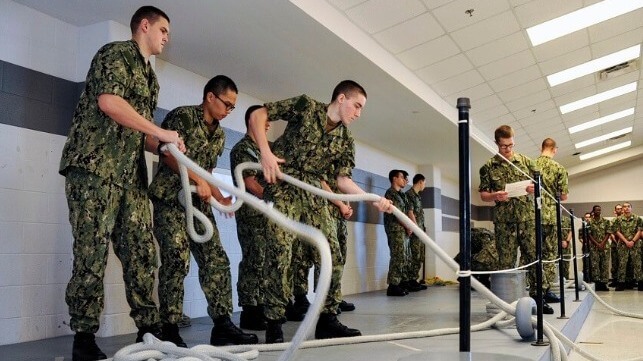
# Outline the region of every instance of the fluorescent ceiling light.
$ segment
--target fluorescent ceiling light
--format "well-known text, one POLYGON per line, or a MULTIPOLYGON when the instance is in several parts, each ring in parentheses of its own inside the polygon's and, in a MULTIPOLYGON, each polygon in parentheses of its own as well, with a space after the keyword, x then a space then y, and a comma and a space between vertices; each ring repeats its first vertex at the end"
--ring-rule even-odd
POLYGON ((637 82, 633 82, 623 86, 612 89, 601 93, 566 104, 561 106, 560 109, 561 113, 564 114, 586 107, 592 105, 635 91, 637 86, 637 82))
POLYGON ((606 134, 584 141, 575 144, 575 148, 577 149, 597 143, 606 140, 626 134, 631 133, 634 127, 628 127, 623 129, 606 134))
POLYGON ((569 128, 569 133, 572 134, 597 126, 616 120, 623 118, 630 115, 633 115, 635 108, 631 108, 615 113, 580 124, 569 128))
POLYGON ((604 154, 628 147, 631 145, 631 141, 627 141, 622 143, 621 143, 608 147, 595 151, 585 154, 581 154, 579 157, 581 161, 596 157, 604 154))
POLYGON ((643 7, 643 0, 606 0, 583 8, 532 27, 526 30, 533 46, 536 46, 549 41, 588 27, 643 7))
POLYGON ((592 73, 638 58, 640 55, 640 44, 608 55, 602 57, 567 69, 547 76, 547 79, 551 87, 555 86, 592 73))

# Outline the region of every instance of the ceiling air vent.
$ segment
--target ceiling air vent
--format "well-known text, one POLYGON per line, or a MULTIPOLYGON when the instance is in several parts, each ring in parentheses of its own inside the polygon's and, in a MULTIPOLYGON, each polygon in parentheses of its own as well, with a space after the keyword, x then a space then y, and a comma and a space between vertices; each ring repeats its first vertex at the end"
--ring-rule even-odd
POLYGON ((601 80, 606 80, 612 78, 634 71, 638 70, 639 58, 618 64, 598 72, 598 78, 601 80))

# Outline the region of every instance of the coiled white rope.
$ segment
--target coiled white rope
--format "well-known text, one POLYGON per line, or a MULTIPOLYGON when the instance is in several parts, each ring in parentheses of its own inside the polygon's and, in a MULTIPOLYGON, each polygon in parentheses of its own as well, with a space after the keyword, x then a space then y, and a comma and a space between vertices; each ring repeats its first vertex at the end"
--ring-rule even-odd
MULTIPOLYGON (((239 187, 235 187, 215 178, 179 151, 175 146, 170 144, 165 146, 178 161, 184 189, 190 188, 187 178, 187 167, 205 180, 235 196, 238 200, 232 206, 224 206, 211 199, 210 203, 217 209, 223 212, 231 212, 241 207, 241 202, 245 202, 263 213, 272 220, 295 233, 318 249, 321 256, 320 278, 318 283, 317 294, 304 320, 290 343, 215 348, 208 345, 197 346, 190 349, 178 349, 173 344, 165 342, 155 342, 152 335, 146 335, 146 343, 129 346, 119 351, 114 357, 114 361, 138 361, 146 357, 153 360, 178 360, 165 356, 170 355, 184 357, 179 360, 210 360, 214 359, 209 355, 225 360, 240 360, 256 358, 256 354, 247 351, 249 347, 256 351, 270 351, 285 350, 278 360, 291 360, 298 348, 318 347, 373 342, 420 337, 428 337, 459 332, 459 328, 354 337, 350 338, 303 341, 310 332, 319 315, 330 284, 330 251, 327 241, 321 232, 314 228, 289 219, 264 202, 245 192, 242 174, 243 169, 261 169, 260 165, 255 163, 242 163, 235 170, 235 175, 238 181, 239 187), (231 353, 230 350, 245 350, 238 354, 231 353), (141 352, 140 356, 131 353, 141 352)), ((508 314, 515 315, 515 306, 507 303, 499 298, 473 277, 470 284, 478 292, 500 308, 501 312, 489 320, 471 327, 473 331, 507 324, 502 319, 508 314)), ((444 262, 459 273, 459 265, 422 230, 401 211, 394 207, 391 212, 444 262)), ((314 187, 282 173, 281 179, 319 196, 332 200, 378 202, 382 197, 374 194, 336 194, 314 187)), ((555 361, 567 360, 567 355, 559 339, 571 342, 561 333, 545 322, 543 328, 545 334, 551 342, 551 352, 555 361)), ((189 225, 194 217, 202 221, 202 217, 189 206, 185 209, 189 230, 195 227, 189 225)), ((191 205, 191 192, 185 192, 182 197, 185 205, 191 205)), ((195 235, 197 239, 211 239, 207 237, 195 235)), ((208 219, 204 224, 207 232, 208 219)), ((532 321, 535 326, 536 320, 533 316, 532 321)))

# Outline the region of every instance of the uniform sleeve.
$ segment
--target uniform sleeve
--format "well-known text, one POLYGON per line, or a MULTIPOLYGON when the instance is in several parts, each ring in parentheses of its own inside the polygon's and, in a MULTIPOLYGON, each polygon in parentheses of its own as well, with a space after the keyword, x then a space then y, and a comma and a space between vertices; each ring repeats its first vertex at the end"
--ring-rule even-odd
POLYGON ((295 122, 300 121, 313 112, 315 108, 315 101, 311 98, 305 95, 299 96, 288 99, 264 104, 267 110, 269 121, 280 120, 291 122, 295 122))
POLYGON ((479 192, 487 191, 491 191, 491 181, 489 175, 489 166, 490 165, 486 164, 479 169, 480 181, 479 192))
POLYGON ((105 94, 112 94, 124 98, 129 80, 132 77, 128 70, 127 58, 123 51, 120 47, 113 44, 109 44, 100 49, 92 61, 93 77, 101 80, 97 82, 96 95, 105 94))
MULTIPOLYGON (((232 148, 230 155, 230 159, 232 171, 240 164, 246 162, 257 162, 258 160, 257 155, 253 153, 252 149, 243 146, 243 139, 232 148)), ((258 171, 254 169, 247 169, 242 172, 242 176, 245 178, 250 177, 257 176, 258 171)))
POLYGON ((341 157, 336 163, 334 167, 334 173, 335 177, 342 176, 348 177, 352 177, 352 171, 355 167, 355 147, 353 137, 349 138, 349 143, 345 152, 343 152, 341 157))

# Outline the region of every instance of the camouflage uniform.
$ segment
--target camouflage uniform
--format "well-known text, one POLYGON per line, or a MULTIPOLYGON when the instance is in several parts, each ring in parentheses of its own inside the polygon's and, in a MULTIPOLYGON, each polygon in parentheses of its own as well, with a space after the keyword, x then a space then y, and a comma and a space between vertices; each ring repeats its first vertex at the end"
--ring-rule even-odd
MULTIPOLYGON (((520 264, 527 264, 536 260, 535 241, 534 208, 532 197, 525 196, 511 198, 504 202, 496 202, 493 214, 494 228, 500 269, 514 268, 517 255, 517 248, 520 247, 521 253, 520 264)), ((533 161, 524 155, 515 153, 510 161, 514 164, 509 164, 501 157, 497 155, 488 160, 480 170, 480 182, 479 191, 487 191, 491 192, 504 190, 506 184, 525 180, 526 176, 522 172, 531 176, 536 169, 533 161)), ((536 294, 536 267, 532 266, 528 269, 527 277, 530 287, 530 294, 536 294)), ((547 285, 543 283, 543 289, 547 289, 547 285)))
MULTIPOLYGON (((536 166, 540 171, 541 177, 541 187, 549 193, 541 192, 541 216, 543 243, 542 244, 542 256, 543 260, 550 261, 558 258, 558 238, 556 226, 557 222, 556 205, 555 197, 558 193, 563 194, 568 194, 568 174, 564 167, 550 157, 542 155, 535 160, 536 166)), ((543 263, 543 286, 547 285, 548 287, 555 282, 557 263, 543 263)))
MULTIPOLYGON (((598 282, 607 283, 609 279, 609 244, 607 241, 604 249, 601 249, 592 242, 590 240, 589 245, 589 249, 592 266, 592 275, 594 280, 598 282)), ((589 223, 589 233, 595 241, 601 243, 611 232, 611 225, 609 220, 602 217, 596 221, 593 217, 589 223)))
POLYGON ((615 227, 618 217, 616 217, 611 220, 610 226, 611 224, 612 236, 610 243, 610 249, 611 269, 610 273, 613 280, 616 281, 618 277, 619 263, 618 251, 617 246, 619 242, 615 234, 615 227))
MULTIPOLYGON (((283 172, 319 188, 320 181, 341 176, 351 177, 354 166, 354 140, 349 130, 342 123, 328 133, 325 129, 328 105, 303 95, 286 100, 265 104, 268 114, 268 119, 275 120, 282 119, 289 122, 284 132, 275 142, 273 152, 287 161, 281 168, 283 172)), ((342 273, 341 256, 336 230, 329 213, 327 201, 284 182, 268 185, 265 191, 265 199, 273 203, 275 209, 283 213, 290 218, 320 229, 328 240, 332 258, 332 273, 330 289, 322 312, 334 315, 341 300, 340 282, 342 273)), ((286 304, 291 297, 291 281, 288 277, 291 265, 293 246, 297 236, 270 221, 267 226, 268 246, 266 250, 266 261, 264 265, 265 293, 265 315, 270 320, 279 320, 284 318, 286 304)))
MULTIPOLYGON (((626 268, 622 265, 626 265, 629 259, 633 266, 633 275, 635 281, 643 281, 642 271, 641 248, 642 241, 638 240, 632 248, 628 248, 624 243, 619 240, 617 247, 620 265, 617 280, 622 283, 626 281, 626 268)), ((633 213, 631 213, 629 218, 625 215, 618 217, 614 226, 614 232, 619 231, 626 239, 630 240, 635 236, 637 232, 643 229, 643 220, 638 216, 633 213)))
MULTIPOLYGON (((408 265, 404 280, 408 281, 417 280, 420 269, 425 258, 425 246, 416 234, 412 233, 409 238, 409 254, 408 265)), ((406 195, 409 205, 415 216, 418 227, 426 232, 424 221, 424 212, 421 197, 412 187, 406 191, 406 195)))
MULTIPOLYGON (((471 228, 471 271, 492 271, 498 269, 498 254, 496 248, 496 243, 494 233, 486 228, 471 228)), ((488 274, 474 275, 474 277, 486 286, 490 288, 490 275, 488 274)), ((460 263, 461 253, 458 253, 454 259, 459 265, 460 263)))
MULTIPOLYGON (((208 304, 207 310, 212 320, 232 313, 232 299, 230 266, 228 258, 222 246, 211 206, 195 196, 192 197, 193 205, 214 222, 214 233, 211 240, 201 243, 192 241, 187 233, 184 209, 179 203, 178 192, 182 189, 180 176, 162 161, 150 187, 149 193, 154 206, 154 233, 159 244, 161 259, 161 266, 159 270, 159 295, 161 319, 165 323, 177 324, 181 319, 183 310, 184 280, 188 273, 190 262, 189 254, 192 253, 199 267, 199 280, 208 304)), ((225 133, 219 125, 213 132, 207 129, 202 106, 180 106, 168 113, 162 124, 163 128, 176 130, 184 141, 187 149, 185 155, 205 169, 214 169, 223 150, 225 139, 225 133)), ((200 223, 196 222, 196 231, 202 234, 204 230, 200 223)))
POLYGON ((108 243, 112 242, 116 255, 122 263, 127 300, 131 309, 130 314, 139 328, 156 325, 160 318, 153 298, 154 272, 157 265, 151 226, 151 215, 146 191, 147 183, 144 153, 144 134, 118 124, 98 108, 98 97, 102 94, 113 94, 125 99, 138 113, 150 121, 157 103, 159 87, 154 71, 141 54, 137 42, 131 41, 109 43, 100 49, 92 60, 85 86, 74 115, 70 132, 63 150, 59 173, 66 177, 65 190, 74 240, 73 250, 74 258, 72 275, 66 290, 66 300, 71 318, 70 326, 73 331, 95 333, 99 327, 99 317, 104 305, 104 292, 103 281, 108 253, 108 243))
MULTIPOLYGON (((570 262, 573 262, 572 257, 572 238, 568 242, 567 248, 562 248, 562 254, 563 260, 562 267, 560 271, 566 279, 569 279, 570 262)), ((567 239, 568 235, 571 231, 570 218, 566 213, 562 215, 561 225, 561 229, 563 236, 563 240, 567 239)))
MULTIPOLYGON (((265 226, 268 220, 261 212, 244 203, 235 214, 238 238, 241 248, 242 258, 239 264, 239 273, 237 285, 238 300, 239 306, 256 306, 264 304, 263 285, 263 268, 265 257, 266 240, 265 233, 265 226)), ((260 162, 261 157, 259 149, 250 136, 246 134, 231 150, 230 157, 231 169, 233 170, 240 164, 244 162, 260 162)), ((267 185, 261 171, 250 169, 243 171, 243 178, 254 177, 264 189, 267 185)), ((236 177, 232 181, 237 185, 236 177)))
MULTIPOLYGON (((408 245, 406 241, 408 237, 405 228, 392 213, 384 213, 384 226, 388 241, 390 256, 387 280, 388 285, 397 285, 406 280, 408 265, 408 245)), ((404 192, 400 190, 398 191, 391 187, 386 192, 384 197, 390 201, 398 209, 406 215, 409 209, 408 201, 404 192)))

